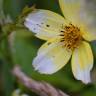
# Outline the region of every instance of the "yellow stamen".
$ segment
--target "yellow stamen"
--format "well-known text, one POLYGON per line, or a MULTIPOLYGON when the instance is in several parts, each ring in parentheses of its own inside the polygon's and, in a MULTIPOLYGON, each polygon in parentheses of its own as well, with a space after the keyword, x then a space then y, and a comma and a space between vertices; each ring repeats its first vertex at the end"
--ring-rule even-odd
MULTIPOLYGON (((64 46, 68 49, 74 50, 73 49, 78 47, 78 46, 82 40, 82 37, 81 32, 79 28, 71 24, 67 25, 69 26, 64 26, 64 30, 63 34, 59 35, 62 36, 61 42, 64 42, 64 46)), ((61 30, 61 32, 62 32, 62 31, 61 30)))

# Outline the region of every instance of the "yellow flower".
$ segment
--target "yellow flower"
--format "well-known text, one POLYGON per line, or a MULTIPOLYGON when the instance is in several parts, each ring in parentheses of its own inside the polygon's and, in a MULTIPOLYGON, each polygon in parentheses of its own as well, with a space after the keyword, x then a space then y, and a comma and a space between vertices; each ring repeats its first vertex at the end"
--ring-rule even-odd
POLYGON ((38 52, 36 57, 34 59, 32 64, 35 69, 41 73, 46 74, 51 74, 56 72, 68 63, 69 59, 72 58, 71 61, 72 71, 74 76, 77 80, 81 80, 82 82, 87 84, 87 83, 91 82, 90 73, 91 70, 93 66, 93 56, 91 48, 88 42, 94 40, 96 40, 96 21, 95 16, 91 15, 92 11, 94 15, 95 10, 91 3, 86 2, 88 0, 59 0, 60 7, 64 16, 65 17, 63 17, 58 14, 48 10, 44 10, 40 9, 35 10, 26 17, 24 24, 28 29, 35 33, 35 36, 46 41, 48 41, 43 45, 42 45, 38 52), (87 8, 88 4, 90 5, 91 4, 91 10, 88 6, 87 8))

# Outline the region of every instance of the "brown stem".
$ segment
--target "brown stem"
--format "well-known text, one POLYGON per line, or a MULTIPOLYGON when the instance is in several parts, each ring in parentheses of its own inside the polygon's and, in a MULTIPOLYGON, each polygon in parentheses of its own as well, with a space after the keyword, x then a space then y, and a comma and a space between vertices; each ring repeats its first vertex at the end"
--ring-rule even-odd
POLYGON ((13 69, 12 71, 13 75, 17 77, 18 81, 22 84, 27 88, 31 90, 31 91, 36 93, 37 95, 42 96, 69 96, 60 90, 55 88, 51 85, 45 82, 36 81, 29 77, 23 73, 18 65, 16 65, 13 69))

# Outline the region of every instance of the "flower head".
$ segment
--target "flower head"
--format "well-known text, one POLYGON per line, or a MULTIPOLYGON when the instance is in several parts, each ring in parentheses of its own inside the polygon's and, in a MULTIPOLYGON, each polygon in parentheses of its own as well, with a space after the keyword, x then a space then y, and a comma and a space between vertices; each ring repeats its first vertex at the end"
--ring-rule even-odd
MULTIPOLYGON (((58 14, 48 10, 43 10, 39 9, 35 10, 27 16, 25 21, 24 24, 28 29, 35 33, 35 36, 41 39, 46 40, 46 43, 40 47, 39 51, 38 51, 37 55, 34 59, 32 63, 33 67, 34 65, 35 70, 37 70, 41 73, 47 74, 51 74, 56 72, 64 66, 66 65, 70 58, 71 58, 71 62, 72 70, 73 74, 76 79, 80 80, 85 83, 89 83, 91 81, 90 76, 90 72, 93 66, 93 56, 91 48, 88 42, 94 40, 96 40, 96 23, 95 18, 91 13, 89 14, 90 11, 89 10, 86 6, 88 5, 86 1, 88 0, 59 0, 60 7, 64 16, 65 17, 63 17, 58 14)), ((91 8, 91 9, 94 14, 94 8, 95 7, 91 8)))

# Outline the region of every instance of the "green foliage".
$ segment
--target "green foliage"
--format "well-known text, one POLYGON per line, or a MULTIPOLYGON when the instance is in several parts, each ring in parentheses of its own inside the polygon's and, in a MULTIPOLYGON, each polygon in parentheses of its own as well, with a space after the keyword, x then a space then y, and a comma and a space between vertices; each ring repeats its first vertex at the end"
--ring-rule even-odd
MULTIPOLYGON (((3 95, 8 96, 12 96, 10 95, 13 90, 14 87, 16 87, 14 83, 15 83, 15 80, 10 71, 12 68, 14 63, 15 64, 19 64, 24 72, 29 76, 37 80, 44 80, 52 84, 58 88, 60 88, 65 91, 75 96, 74 94, 81 94, 79 95, 81 96, 96 96, 96 80, 92 83, 94 84, 86 85, 82 84, 81 82, 74 79, 71 71, 71 67, 70 62, 63 69, 56 73, 52 75, 42 75, 37 72, 35 72, 32 66, 32 61, 33 59, 36 55, 38 48, 45 42, 43 41, 42 41, 33 36, 33 34, 29 31, 27 29, 24 29, 21 27, 15 30, 10 37, 10 41, 11 46, 9 49, 8 40, 7 36, 6 39, 4 41, 0 42, 0 58, 3 62, 2 61, 3 67, 2 65, 3 72, 3 76, 4 82, 3 80, 4 86, 3 90, 5 94, 3 95), (15 38, 11 38, 12 36, 15 38)), ((4 13, 10 15, 15 22, 16 19, 20 14, 24 7, 28 5, 31 6, 35 4, 36 4, 36 7, 42 9, 46 9, 51 10, 58 13, 61 13, 58 4, 57 0, 2 0, 4 1, 3 6, 4 4, 4 13)), ((93 53, 94 53, 95 61, 96 63, 96 42, 94 42, 90 45, 92 45, 93 53)), ((95 71, 96 69, 96 65, 94 69, 95 71)), ((78 95, 76 95, 76 96, 80 96, 78 95)), ((1 68, 1 63, 0 66, 1 68)))
POLYGON ((13 90, 14 86, 14 78, 11 73, 11 70, 13 65, 11 64, 13 64, 11 59, 9 55, 10 54, 9 51, 7 38, 1 41, 3 42, 0 42, 0 52, 1 50, 0 54, 1 56, 0 57, 1 61, 0 66, 2 70, 2 77, 1 82, 2 86, 0 86, 2 89, 3 87, 2 91, 4 92, 2 94, 5 96, 10 96, 13 90))
POLYGON ((17 17, 25 6, 28 5, 32 6, 37 0, 4 0, 4 11, 6 14, 10 14, 13 19, 16 19, 17 17))

